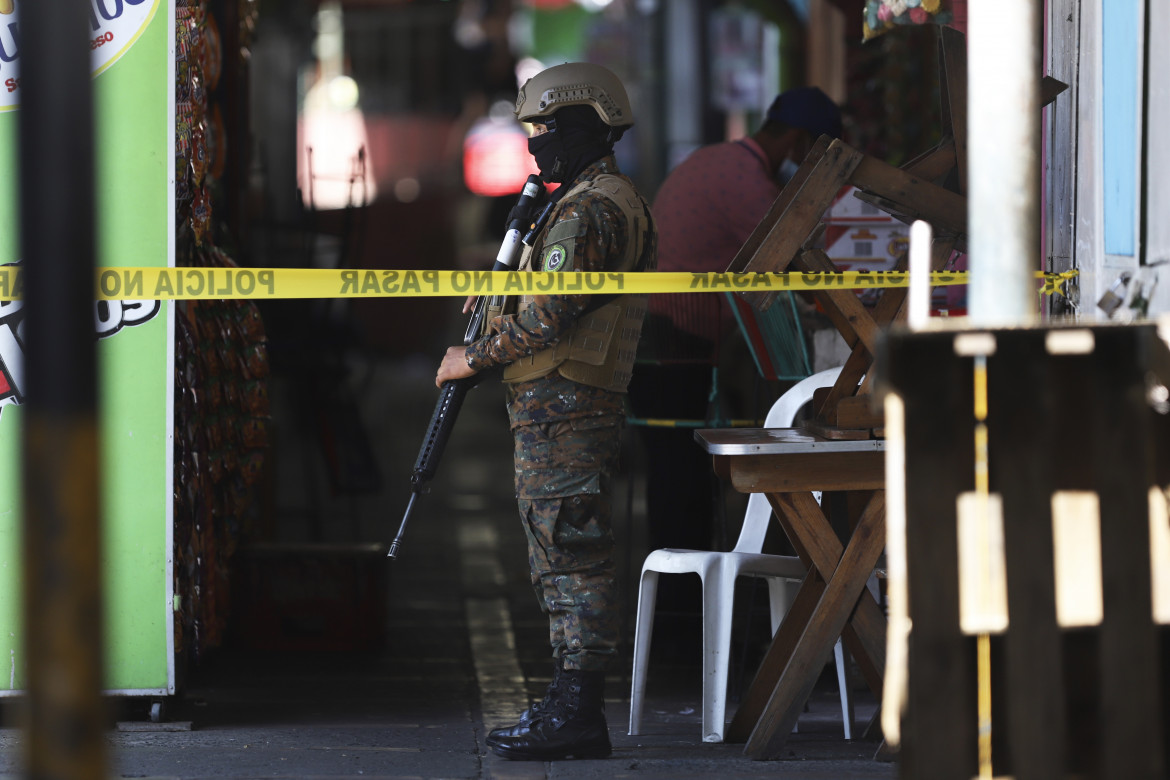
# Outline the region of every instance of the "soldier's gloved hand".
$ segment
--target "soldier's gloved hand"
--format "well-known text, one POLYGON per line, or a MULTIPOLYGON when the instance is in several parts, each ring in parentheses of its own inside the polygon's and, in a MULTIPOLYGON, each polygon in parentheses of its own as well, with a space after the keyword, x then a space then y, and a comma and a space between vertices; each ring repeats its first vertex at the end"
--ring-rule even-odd
POLYGON ((509 213, 505 222, 505 230, 510 229, 514 220, 520 220, 520 227, 521 233, 524 233, 530 226, 536 214, 538 214, 543 204, 547 197, 547 192, 542 188, 537 197, 528 204, 526 208, 519 202, 513 206, 509 213))
POLYGON ((530 216, 526 213, 527 209, 521 210, 518 205, 514 205, 506 218, 504 227, 505 231, 511 228, 515 220, 520 220, 522 233, 526 227, 530 216))

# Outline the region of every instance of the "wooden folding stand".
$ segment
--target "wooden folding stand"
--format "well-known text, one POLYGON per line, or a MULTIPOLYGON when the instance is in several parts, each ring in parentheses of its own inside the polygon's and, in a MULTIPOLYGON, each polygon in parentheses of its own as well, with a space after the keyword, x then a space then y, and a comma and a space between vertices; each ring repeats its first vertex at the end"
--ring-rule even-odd
MULTIPOLYGON (((727 741, 746 741, 745 753, 757 759, 778 758, 837 636, 841 636, 880 702, 884 665, 885 617, 865 585, 885 543, 884 482, 872 472, 874 452, 859 466, 842 445, 872 440, 875 450, 884 450, 884 419, 872 404, 873 364, 881 331, 905 317, 906 288, 885 288, 872 309, 865 308, 853 290, 826 287, 813 294, 851 350, 835 385, 815 397, 815 418, 805 425, 804 453, 776 441, 780 431, 740 430, 732 447, 714 431, 697 431, 696 438, 713 455, 716 470, 742 492, 766 492, 783 529, 810 569, 796 600, 775 638, 728 730, 727 741), (810 491, 834 490, 858 497, 863 505, 844 548, 810 491)), ((923 219, 933 227, 931 269, 943 270, 955 251, 966 250, 967 215, 966 56, 964 35, 948 28, 939 30, 943 135, 939 145, 899 169, 840 142, 822 136, 728 268, 728 272, 836 272, 831 259, 815 246, 823 228, 821 218, 845 185, 856 187, 856 196, 905 222, 923 219)), ((740 294, 757 311, 770 307, 776 293, 749 292, 740 294)), ((1047 77, 1042 84, 1042 101, 1046 106, 1066 85, 1047 77)), ((896 269, 905 270, 905 254, 896 269)))
MULTIPOLYGON (((813 294, 851 350, 835 385, 815 397, 815 418, 804 426, 812 440, 806 453, 771 454, 760 447, 748 459, 720 449, 711 432, 700 431, 697 437, 715 459, 715 468, 742 492, 766 492, 781 525, 810 570, 796 600, 774 640, 728 730, 727 741, 746 741, 745 752, 759 760, 778 757, 836 639, 841 636, 879 701, 884 667, 885 616, 865 585, 884 547, 885 502, 880 440, 862 467, 853 468, 840 444, 883 437, 883 415, 871 406, 872 368, 880 331, 905 316, 906 288, 884 288, 872 310, 864 306, 853 290, 827 287, 813 294), (863 507, 844 547, 810 491, 824 489, 855 495, 863 507)), ((965 195, 965 41, 961 34, 945 29, 940 39, 940 60, 943 71, 944 138, 935 148, 900 169, 869 156, 841 141, 822 136, 727 270, 731 272, 836 272, 830 257, 815 246, 823 230, 822 217, 844 186, 855 186, 858 197, 906 222, 923 219, 933 226, 932 270, 942 270, 956 249, 965 250, 967 207, 965 195)), ((753 308, 762 311, 771 306, 775 293, 742 293, 753 308)), ((895 267, 905 271, 905 255, 895 267)), ((759 430, 761 445, 770 436, 759 430)))
MULTIPOLYGON (((845 185, 856 187, 855 196, 906 223, 921 219, 933 226, 932 271, 944 270, 954 251, 965 252, 967 227, 966 41, 963 34, 946 27, 940 29, 940 78, 942 106, 942 138, 936 146, 900 168, 868 156, 841 141, 822 136, 727 269, 731 272, 832 272, 837 270, 826 254, 815 246, 824 228, 821 218, 845 185)), ((880 437, 881 415, 870 410, 872 377, 869 373, 879 332, 905 316, 906 288, 886 289, 870 312, 850 289, 820 290, 814 295, 852 351, 833 389, 817 399, 815 430, 825 438, 866 438, 877 433, 880 437)), ((1051 103, 1068 85, 1046 76, 1041 81, 1041 105, 1051 103)), ((748 292, 740 295, 757 310, 766 310, 777 296, 775 292, 748 292)), ((896 268, 905 270, 905 257, 896 268)))
MULTIPOLYGON (((729 741, 747 741, 745 752, 756 758, 776 758, 785 743, 819 673, 819 667, 840 635, 880 701, 884 665, 885 617, 865 585, 884 547, 885 508, 880 449, 869 455, 866 468, 851 468, 844 452, 837 454, 838 444, 882 437, 883 417, 870 406, 871 369, 880 331, 905 313, 906 288, 885 288, 871 311, 865 307, 852 289, 824 288, 814 294, 851 351, 835 385, 815 399, 815 419, 806 424, 806 432, 815 438, 807 452, 781 455, 760 448, 748 459, 719 448, 709 432, 700 431, 700 441, 715 458, 716 469, 740 490, 766 493, 782 526, 810 571, 726 734, 729 741), (842 546, 811 490, 844 491, 864 505, 847 544, 842 546), (876 462, 879 476, 875 481, 871 464, 876 462), (797 472, 808 478, 789 478, 797 472)), ((928 220, 935 227, 932 267, 942 269, 966 230, 966 202, 963 196, 861 153, 841 141, 822 137, 736 258, 728 271, 837 271, 825 253, 813 246, 821 232, 821 217, 843 187, 850 184, 886 210, 928 220)), ((773 293, 746 293, 752 306, 760 310, 772 304, 773 293)), ((767 431, 759 431, 761 443, 769 437, 767 431)))
MULTIPOLYGON (((807 272, 833 272, 837 270, 823 250, 814 247, 823 229, 822 216, 844 186, 851 185, 875 205, 903 219, 923 219, 932 224, 935 236, 932 252, 932 270, 942 270, 955 249, 963 249, 966 226, 966 197, 857 151, 842 141, 822 137, 728 268, 728 272, 780 272, 794 269, 807 272)), ((827 438, 870 438, 873 428, 880 428, 880 418, 865 414, 872 381, 868 374, 877 345, 878 333, 896 319, 904 318, 905 288, 885 289, 872 310, 867 309, 852 290, 827 288, 813 293, 852 351, 833 389, 818 404, 815 417, 819 432, 827 438)), ((776 294, 772 292, 742 293, 755 309, 767 310, 776 294)), ((953 159, 953 141, 937 149, 935 156, 953 159)), ((921 164, 938 167, 938 161, 928 157, 921 164)), ((905 270, 904 257, 897 268, 905 270)))

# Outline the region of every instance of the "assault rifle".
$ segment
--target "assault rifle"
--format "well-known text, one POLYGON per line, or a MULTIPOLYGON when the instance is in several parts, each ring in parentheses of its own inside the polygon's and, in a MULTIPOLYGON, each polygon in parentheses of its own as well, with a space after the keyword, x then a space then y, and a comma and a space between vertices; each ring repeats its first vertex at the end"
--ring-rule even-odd
MULTIPOLYGON (((389 548, 388 557, 395 560, 400 550, 410 516, 418 496, 425 492, 427 484, 435 475, 444 450, 467 392, 493 372, 480 371, 469 377, 444 382, 411 475, 411 495, 396 536, 389 548)), ((530 175, 510 215, 505 236, 493 267, 493 271, 508 271, 516 268, 523 246, 531 245, 551 210, 553 204, 550 200, 535 216, 536 207, 545 191, 539 176, 530 175)), ((476 301, 464 338, 464 345, 470 345, 479 339, 483 320, 490 305, 500 306, 502 296, 480 296, 476 301)))

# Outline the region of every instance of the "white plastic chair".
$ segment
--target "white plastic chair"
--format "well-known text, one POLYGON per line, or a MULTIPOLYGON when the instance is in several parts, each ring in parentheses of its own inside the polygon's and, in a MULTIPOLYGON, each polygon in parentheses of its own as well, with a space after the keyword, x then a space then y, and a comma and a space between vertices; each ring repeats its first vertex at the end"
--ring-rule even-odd
MULTIPOLYGON (((629 735, 640 735, 658 578, 660 574, 698 573, 702 583, 703 605, 703 660, 702 733, 704 742, 722 742, 725 724, 734 586, 739 575, 763 578, 768 582, 771 625, 774 634, 791 604, 790 583, 803 579, 807 570, 798 557, 761 554, 766 533, 772 517, 772 509, 764 494, 752 493, 749 498, 742 529, 734 548, 729 552, 702 551, 664 548, 653 551, 647 556, 642 569, 636 622, 630 712, 629 735)), ((838 367, 820 372, 797 383, 774 403, 765 420, 764 427, 777 428, 791 427, 799 410, 812 399, 814 390, 834 383, 842 369, 838 367)), ((851 738, 851 707, 849 703, 844 654, 839 639, 835 654, 841 687, 846 740, 851 738)))

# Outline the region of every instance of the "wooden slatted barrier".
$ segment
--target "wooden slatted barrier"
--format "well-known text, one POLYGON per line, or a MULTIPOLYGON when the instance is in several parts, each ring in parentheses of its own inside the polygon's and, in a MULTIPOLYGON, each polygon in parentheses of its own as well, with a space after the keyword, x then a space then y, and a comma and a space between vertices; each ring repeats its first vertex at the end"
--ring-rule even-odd
POLYGON ((894 515, 904 516, 906 591, 910 623, 905 691, 886 691, 884 706, 904 705, 900 720, 900 775, 917 780, 967 780, 979 776, 976 633, 991 634, 991 767, 995 776, 1027 780, 1054 778, 1166 778, 1167 770, 1166 598, 1158 594, 1170 566, 1164 559, 1170 533, 1165 494, 1170 485, 1169 352, 1155 325, 1042 327, 966 332, 954 327, 915 333, 896 328, 886 336, 877 361, 879 393, 901 406, 903 424, 886 428, 891 449, 904 448, 904 469, 886 480, 904 479, 904 506, 896 506, 900 491, 889 487, 891 532, 901 527, 894 515), (966 499, 975 489, 975 360, 986 360, 988 502, 982 517, 972 517, 966 499), (964 528, 981 528, 984 538, 1003 541, 983 548, 962 535, 964 528), (996 584, 1006 592, 1005 605, 995 606, 996 584))

